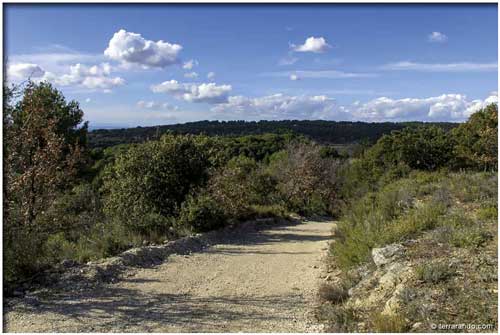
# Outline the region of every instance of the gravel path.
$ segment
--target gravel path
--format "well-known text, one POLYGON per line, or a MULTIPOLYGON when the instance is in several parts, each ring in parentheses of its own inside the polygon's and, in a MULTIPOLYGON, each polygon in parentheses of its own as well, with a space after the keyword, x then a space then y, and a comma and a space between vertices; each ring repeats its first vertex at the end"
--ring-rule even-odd
POLYGON ((322 257, 325 253, 333 222, 308 221, 297 224, 274 226, 241 234, 230 234, 218 243, 201 252, 184 255, 173 255, 159 266, 147 268, 131 268, 116 283, 100 285, 97 289, 84 292, 59 291, 34 298, 17 299, 4 306, 4 331, 13 332, 319 332, 323 328, 315 323, 312 314, 321 273, 322 257))

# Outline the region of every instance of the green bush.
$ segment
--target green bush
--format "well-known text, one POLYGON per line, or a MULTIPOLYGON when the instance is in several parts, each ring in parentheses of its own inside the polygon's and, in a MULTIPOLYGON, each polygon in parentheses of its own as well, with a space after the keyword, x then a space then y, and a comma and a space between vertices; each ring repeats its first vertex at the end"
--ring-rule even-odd
POLYGON ((152 232, 169 235, 175 218, 178 214, 181 204, 186 198, 190 191, 206 182, 210 165, 206 152, 201 150, 199 138, 187 135, 183 136, 165 135, 158 141, 153 141, 132 147, 124 154, 117 157, 114 164, 108 167, 104 178, 105 206, 105 213, 111 217, 120 221, 130 230, 146 235, 152 232))
POLYGON ((458 167, 474 168, 480 170, 497 170, 498 158, 497 144, 498 142, 498 108, 497 104, 492 104, 472 114, 467 122, 462 124, 453 130, 452 133, 456 145, 454 151, 458 167))
POLYGON ((431 229, 437 226, 446 211, 446 205, 439 202, 428 201, 416 207, 414 203, 419 191, 419 184, 409 178, 393 182, 377 192, 367 194, 347 208, 343 217, 338 224, 336 232, 336 242, 331 245, 331 253, 341 268, 348 268, 366 261, 369 259, 372 248, 403 240, 417 235, 423 231, 431 229))
POLYGON ((189 233, 194 232, 204 232, 220 228, 226 225, 227 221, 224 211, 213 197, 203 192, 194 197, 192 196, 185 201, 182 206, 179 217, 175 225, 176 230, 179 232, 189 233))
POLYGON ((53 235, 49 236, 45 244, 45 254, 47 258, 48 264, 54 264, 66 259, 73 260, 77 258, 77 254, 76 245, 65 239, 64 233, 58 233, 53 235))

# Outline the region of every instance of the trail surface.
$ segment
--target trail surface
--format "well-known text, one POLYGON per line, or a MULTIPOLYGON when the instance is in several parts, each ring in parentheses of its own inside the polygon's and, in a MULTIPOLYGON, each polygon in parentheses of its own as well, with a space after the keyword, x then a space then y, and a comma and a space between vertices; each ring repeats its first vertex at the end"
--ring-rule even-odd
POLYGON ((38 298, 32 303, 21 302, 9 305, 4 314, 4 330, 11 332, 319 332, 321 327, 315 324, 312 314, 321 268, 321 260, 326 250, 333 222, 310 221, 296 224, 272 226, 242 234, 230 234, 218 243, 203 251, 186 255, 172 255, 161 265, 150 268, 132 268, 117 283, 101 285, 98 289, 82 292, 56 292, 38 298))

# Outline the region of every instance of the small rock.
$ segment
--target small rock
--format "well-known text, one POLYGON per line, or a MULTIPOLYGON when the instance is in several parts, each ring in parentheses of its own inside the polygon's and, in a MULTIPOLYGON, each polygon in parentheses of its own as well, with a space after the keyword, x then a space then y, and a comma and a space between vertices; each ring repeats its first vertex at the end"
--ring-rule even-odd
POLYGON ((411 328, 413 329, 411 330, 418 330, 420 327, 421 329, 421 327, 423 323, 421 322, 417 322, 413 324, 411 328))
POLYGON ((380 267, 402 257, 404 253, 404 247, 400 244, 393 244, 380 248, 374 248, 372 251, 372 258, 375 264, 380 267))

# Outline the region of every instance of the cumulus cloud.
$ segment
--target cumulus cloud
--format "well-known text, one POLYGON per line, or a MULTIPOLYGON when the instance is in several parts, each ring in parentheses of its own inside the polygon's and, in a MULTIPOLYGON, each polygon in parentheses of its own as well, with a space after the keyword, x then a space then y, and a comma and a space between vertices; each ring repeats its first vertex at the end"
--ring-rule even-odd
POLYGON ((471 63, 467 62, 451 63, 419 63, 407 61, 403 61, 401 62, 391 63, 382 66, 381 69, 386 70, 399 70, 431 72, 470 72, 491 71, 495 71, 499 68, 497 63, 471 63))
POLYGON ((153 41, 144 39, 140 34, 134 33, 122 29, 115 33, 109 42, 108 48, 103 53, 111 59, 127 64, 133 64, 140 65, 147 68, 154 67, 162 68, 179 62, 178 55, 182 49, 182 45, 161 41, 153 41))
POLYGON ((175 80, 170 80, 157 85, 153 85, 151 88, 154 93, 167 93, 189 102, 203 102, 216 104, 226 102, 229 93, 232 89, 231 85, 217 85, 214 83, 204 83, 200 84, 190 83, 180 83, 175 80))
POLYGON ((46 71, 58 73, 67 71, 68 66, 78 63, 91 64, 97 64, 105 61, 104 55, 100 54, 89 54, 80 52, 66 48, 61 47, 55 52, 48 52, 25 54, 9 55, 8 60, 8 64, 25 63, 36 64, 46 71))
POLYGON ((342 107, 338 107, 334 99, 323 95, 313 96, 292 96, 281 94, 272 95, 254 98, 250 98, 241 96, 233 96, 229 97, 228 102, 213 107, 212 110, 216 115, 227 118, 236 119, 258 120, 263 119, 277 120, 288 119, 336 119, 345 120, 349 119, 349 115, 345 113, 342 107))
POLYGON ((214 80, 216 75, 215 72, 209 72, 207 75, 207 79, 212 81, 213 80, 214 80))
POLYGON ((198 61, 197 61, 193 59, 190 60, 184 63, 182 67, 183 67, 183 69, 189 70, 193 69, 193 67, 198 65, 198 61))
POLYGON ((47 71, 37 64, 27 63, 18 63, 8 65, 7 75, 10 80, 14 81, 31 79, 35 81, 48 81, 61 86, 72 86, 94 90, 102 90, 108 92, 111 88, 122 85, 126 82, 121 77, 110 77, 111 71, 111 67, 108 63, 104 63, 97 65, 89 66, 78 63, 69 67, 69 73, 57 74, 53 72, 47 71))
POLYGON ((9 64, 7 68, 7 77, 11 80, 25 80, 30 78, 33 79, 40 78, 45 75, 46 71, 36 64, 30 63, 16 63, 14 64, 9 64))
POLYGON ((61 76, 57 76, 51 73, 47 73, 44 77, 48 80, 62 86, 78 86, 93 90, 102 90, 108 92, 111 88, 125 84, 124 78, 116 77, 110 77, 111 67, 108 63, 104 63, 97 65, 89 66, 77 63, 79 64, 71 65, 69 73, 61 76))
POLYGON ((186 73, 185 72, 184 77, 189 78, 196 78, 198 77, 198 73, 197 73, 193 71, 193 72, 186 73))
POLYGON ((290 74, 290 80, 295 81, 299 80, 299 78, 297 74, 290 74))
POLYGON ((393 99, 386 97, 381 97, 364 103, 356 102, 350 105, 340 105, 331 97, 324 95, 313 96, 309 95, 294 96, 279 94, 253 98, 241 96, 230 96, 227 102, 215 106, 211 109, 217 117, 228 119, 240 119, 253 120, 268 119, 272 120, 289 119, 316 119, 339 120, 355 120, 375 122, 390 121, 464 121, 473 113, 489 104, 498 102, 498 93, 493 91, 486 99, 470 100, 464 95, 456 94, 444 94, 439 96, 426 98, 415 98, 393 99))
POLYGON ((439 96, 426 98, 415 98, 393 99, 385 97, 381 97, 362 104, 356 103, 346 109, 352 114, 355 119, 373 121, 384 121, 388 120, 393 121, 419 120, 428 121, 462 121, 466 119, 473 113, 479 109, 491 103, 498 101, 498 97, 497 92, 492 92, 489 97, 483 100, 468 100, 465 95, 457 94, 444 94, 439 96))
POLYGON ((297 45, 292 44, 290 45, 293 51, 300 52, 305 52, 322 53, 327 51, 327 50, 332 47, 326 42, 325 38, 321 37, 308 37, 304 43, 305 44, 297 45))
POLYGON ((432 33, 428 35, 428 40, 429 42, 440 43, 446 42, 448 39, 448 37, 444 34, 440 32, 432 32, 432 33))

